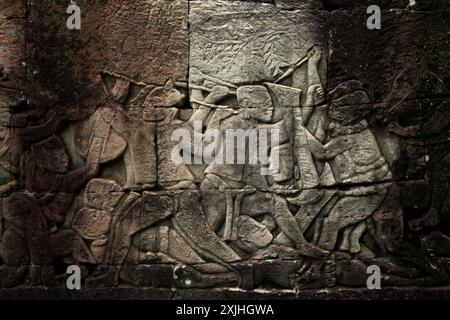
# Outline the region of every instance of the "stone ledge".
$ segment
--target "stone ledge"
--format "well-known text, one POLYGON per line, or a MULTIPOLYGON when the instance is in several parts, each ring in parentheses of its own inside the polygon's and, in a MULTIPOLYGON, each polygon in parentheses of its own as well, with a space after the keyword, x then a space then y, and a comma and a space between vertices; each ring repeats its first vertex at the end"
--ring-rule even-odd
POLYGON ((340 288, 316 290, 303 290, 296 294, 293 290, 262 290, 246 291, 232 288, 218 289, 174 289, 140 288, 124 287, 93 289, 87 289, 76 292, 61 288, 27 287, 0 290, 0 300, 243 300, 361 300, 450 300, 450 287, 438 287, 432 288, 390 287, 379 290, 372 290, 352 288, 340 288))

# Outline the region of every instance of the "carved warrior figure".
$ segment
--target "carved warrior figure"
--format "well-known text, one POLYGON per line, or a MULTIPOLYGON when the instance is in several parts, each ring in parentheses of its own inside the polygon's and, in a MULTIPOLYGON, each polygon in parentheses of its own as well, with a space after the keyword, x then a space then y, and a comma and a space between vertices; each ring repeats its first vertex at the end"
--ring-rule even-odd
MULTIPOLYGON (((21 160, 26 149, 32 144, 48 137, 55 133, 60 129, 62 124, 61 115, 54 111, 46 113, 40 109, 33 109, 23 112, 14 113, 11 106, 6 107, 0 106, 0 111, 2 115, 0 126, 0 138, 2 141, 0 148, 0 196, 14 188, 18 187, 18 178, 21 160), (35 122, 42 117, 43 121, 35 122)), ((7 102, 7 99, 1 102, 7 102)))
POLYGON ((77 130, 75 144, 80 154, 86 156, 93 139, 98 136, 106 140, 102 152, 101 163, 113 161, 123 155, 126 171, 126 181, 124 189, 133 190, 149 189, 155 187, 157 182, 157 164, 155 140, 155 121, 159 115, 151 110, 155 108, 176 106, 183 99, 183 95, 173 87, 171 80, 163 87, 146 86, 136 98, 131 101, 129 108, 125 110, 123 106, 129 98, 130 82, 124 79, 118 78, 114 86, 110 91, 110 95, 113 99, 112 103, 117 106, 100 108, 85 122, 81 123, 77 130))
MULTIPOLYGON (((362 186, 354 187, 349 191, 340 191, 343 197, 338 201, 324 221, 321 238, 318 242, 320 246, 329 250, 333 249, 335 245, 338 231, 351 225, 356 226, 352 232, 355 232, 355 241, 359 241, 359 237, 363 232, 365 227, 358 224, 370 216, 378 207, 385 196, 388 187, 382 182, 391 182, 392 176, 389 166, 379 148, 377 140, 371 131, 365 118, 369 111, 367 106, 369 99, 356 83, 348 82, 337 87, 334 91, 330 92, 332 103, 328 113, 331 120, 330 127, 329 142, 324 145, 318 143, 317 139, 307 132, 312 154, 318 159, 328 160, 337 183, 355 185, 363 183, 374 183, 374 186, 362 186), (348 101, 360 101, 357 106, 349 106, 348 101)), ((350 231, 346 229, 344 233, 348 236, 350 231)))
MULTIPOLYGON (((4 156, 2 160, 9 160, 3 163, 15 180, 7 184, 11 186, 18 185, 18 170, 21 163, 25 165, 26 177, 25 185, 19 186, 27 191, 21 192, 16 192, 4 199, 1 210, 4 224, 1 245, 1 256, 5 264, 0 271, 0 277, 4 285, 16 285, 20 283, 24 275, 20 270, 27 272, 30 261, 37 266, 48 266, 52 261, 54 255, 61 254, 60 250, 52 245, 67 234, 67 230, 61 231, 60 227, 66 210, 72 199, 71 194, 61 194, 82 186, 78 183, 84 184, 83 175, 95 171, 91 165, 90 170, 79 168, 71 172, 66 172, 69 164, 63 142, 56 137, 48 138, 59 131, 63 123, 61 115, 53 110, 47 113, 41 109, 31 109, 24 112, 11 113, 9 131, 3 145, 4 156), (75 177, 77 183, 70 182, 75 177)), ((53 281, 52 277, 42 270, 42 280, 38 271, 33 273, 35 283, 49 283, 53 281)), ((62 251, 67 250, 59 247, 62 251)))
MULTIPOLYGON (((158 100, 158 88, 150 92, 151 98, 158 103, 144 105, 144 120, 153 122, 160 134, 158 142, 158 185, 164 189, 174 191, 144 192, 141 197, 136 191, 125 195, 117 206, 112 219, 110 231, 107 242, 106 254, 103 260, 106 268, 100 268, 96 274, 87 282, 91 285, 117 285, 120 270, 132 245, 133 238, 146 244, 143 248, 151 248, 144 256, 144 260, 156 257, 166 256, 177 261, 191 264, 209 261, 221 263, 238 261, 240 257, 213 232, 205 219, 199 203, 194 177, 185 164, 174 165, 170 157, 173 147, 173 143, 170 139, 170 132, 181 125, 190 127, 194 119, 198 120, 207 116, 209 112, 202 109, 197 110, 186 123, 176 118, 179 111, 170 104, 166 106, 160 105, 166 100, 158 100), (168 233, 167 241, 173 241, 179 245, 183 245, 182 252, 176 246, 170 247, 149 240, 156 233, 164 232, 165 229, 168 233), (160 251, 155 254, 151 251, 160 251)), ((204 101, 212 103, 218 102, 229 94, 223 87, 216 86, 204 101)), ((222 273, 229 273, 228 268, 222 268, 222 273)), ((238 282, 237 276, 232 276, 234 283, 238 282)), ((224 280, 229 281, 230 277, 225 275, 224 280)), ((161 89, 163 95, 167 86, 161 89)), ((143 93, 148 92, 144 87, 143 93)), ((181 94, 176 96, 182 98, 181 94)), ((149 100, 148 96, 145 101, 149 100)))
MULTIPOLYGON (((428 117, 429 111, 423 107, 425 114, 423 118, 425 122, 416 125, 412 125, 404 127, 397 122, 390 123, 390 131, 395 134, 406 139, 408 146, 417 148, 425 152, 429 158, 427 164, 431 173, 428 178, 431 189, 431 203, 428 212, 422 217, 409 221, 410 227, 415 231, 419 231, 426 227, 433 227, 439 225, 442 218, 448 219, 449 207, 447 202, 449 191, 450 169, 450 154, 448 151, 450 132, 449 109, 448 102, 442 102, 439 106, 430 105, 434 109, 428 117)), ((424 101, 423 105, 427 104, 424 101)))
MULTIPOLYGON (((175 165, 170 158, 173 143, 168 140, 170 131, 183 125, 191 130, 194 121, 204 121, 209 118, 209 124, 216 124, 223 131, 223 121, 228 121, 233 128, 237 120, 243 129, 257 126, 261 121, 270 123, 273 115, 271 99, 266 88, 259 86, 240 87, 237 91, 238 102, 242 108, 240 115, 217 109, 211 117, 211 106, 230 95, 230 89, 215 84, 206 98, 201 101, 204 106, 197 108, 188 121, 184 123, 177 119, 178 109, 170 108, 171 104, 165 107, 158 103, 147 104, 143 109, 143 119, 155 123, 159 138, 157 147, 159 163, 158 185, 165 189, 173 189, 171 196, 176 201, 178 210, 173 212, 169 209, 157 212, 158 206, 153 206, 154 210, 145 205, 148 193, 144 193, 141 200, 138 194, 131 193, 123 202, 128 203, 126 210, 119 209, 113 219, 105 263, 110 266, 90 280, 91 284, 106 282, 112 284, 117 283, 119 265, 123 263, 131 244, 133 237, 142 239, 168 227, 163 221, 170 216, 169 233, 173 236, 178 235, 188 246, 185 250, 195 250, 189 255, 220 263, 241 260, 240 256, 214 233, 205 220, 202 211, 198 207, 198 199, 195 195, 194 177, 185 164, 175 165), (147 223, 140 219, 140 225, 135 224, 140 213, 152 219, 147 223), (157 222, 160 226, 154 226, 157 222)), ((238 226, 235 242, 242 250, 254 253, 270 244, 273 238, 269 231, 274 229, 273 218, 266 216, 261 223, 250 217, 245 215, 241 217, 235 216, 233 221, 227 221, 238 226), (258 233, 263 238, 258 238, 258 233)), ((255 196, 264 199, 267 206, 266 211, 276 203, 277 213, 276 220, 297 245, 301 254, 316 256, 324 255, 322 252, 306 242, 284 199, 278 196, 274 199, 270 193, 258 191, 255 196)), ((241 179, 247 186, 258 186, 258 176, 245 174, 242 165, 237 165, 241 168, 224 168, 227 170, 214 170, 215 164, 206 169, 206 179, 201 188, 204 200, 204 191, 209 192, 209 179, 214 179, 214 171, 221 176, 228 171, 231 176, 227 180, 231 182, 241 179)), ((139 95, 144 95, 140 100, 150 101, 146 94, 153 92, 152 100, 158 101, 157 89, 144 88, 139 95)), ((235 204, 231 203, 233 196, 227 195, 227 202, 239 212, 239 198, 243 199, 243 195, 237 195, 235 204)), ((177 257, 179 254, 163 247, 155 245, 169 256, 177 257)), ((134 107, 129 110, 135 115, 138 108, 134 107)), ((316 84, 312 91, 318 89, 316 84)), ((208 207, 206 213, 208 217, 208 207)))
MULTIPOLYGON (((292 193, 287 188, 292 188, 294 184, 278 185, 270 192, 262 191, 270 186, 268 182, 249 164, 237 164, 233 165, 212 163, 205 169, 205 178, 201 184, 202 202, 210 224, 216 232, 223 233, 224 240, 231 241, 235 246, 242 247, 239 238, 251 238, 240 233, 238 226, 245 216, 253 217, 245 221, 254 225, 256 229, 265 230, 268 234, 275 229, 273 217, 281 229, 284 236, 291 243, 298 248, 299 254, 316 257, 324 254, 324 252, 310 244, 304 239, 302 230, 290 211, 284 195, 292 193), (249 206, 249 202, 262 204, 258 206, 249 206), (264 222, 261 226, 254 217, 264 222), (274 212, 274 217, 264 215, 274 212), (249 189, 243 192, 236 191, 244 189, 249 189), (272 195, 272 191, 280 195, 272 195)), ((207 90, 211 83, 219 83, 236 90, 238 108, 239 112, 221 109, 216 106, 213 116, 209 118, 208 128, 217 129, 221 131, 238 128, 243 130, 262 127, 264 123, 273 124, 273 103, 266 87, 262 86, 246 86, 240 87, 209 75, 205 75, 194 68, 191 73, 193 83, 191 97, 194 108, 197 104, 209 107, 213 106, 201 102, 201 90, 207 90)), ((308 91, 304 104, 309 108, 305 112, 305 123, 309 118, 314 104, 320 103, 323 98, 323 90, 318 73, 318 64, 321 59, 322 51, 317 47, 308 45, 308 51, 305 57, 294 64, 285 72, 276 76, 278 82, 286 82, 299 66, 308 61, 308 91)), ((287 99, 283 98, 282 86, 271 84, 266 84, 274 96, 280 98, 277 104, 279 108, 276 112, 284 111, 286 119, 274 125, 282 129, 284 137, 288 137, 293 128, 292 121, 289 117, 289 109, 299 107, 301 102, 301 91, 297 90, 287 99)), ((281 151, 284 161, 280 161, 282 167, 291 162, 289 153, 293 145, 293 139, 285 138, 276 148, 281 151)), ((274 179, 284 183, 292 177, 289 166, 274 174, 274 179)), ((309 154, 296 145, 297 154, 302 157, 309 154)), ((270 244, 270 236, 267 242, 259 244, 259 248, 263 248, 270 244)), ((310 156, 308 166, 313 167, 313 161, 310 156)), ((301 170, 307 166, 299 160, 301 170)), ((303 197, 308 198, 305 191, 303 197)), ((229 103, 234 103, 232 98, 229 103)), ((289 90, 294 89, 285 87, 289 90)))
MULTIPOLYGON (((239 212, 234 212, 234 216, 228 214, 228 210, 239 210, 242 201, 246 193, 238 190, 233 197, 233 190, 251 189, 249 193, 254 193, 253 197, 256 197, 266 205, 265 212, 273 212, 276 223, 293 242, 301 254, 315 257, 324 255, 324 252, 310 244, 304 239, 302 230, 298 226, 296 221, 289 209, 286 201, 280 196, 276 195, 272 196, 263 194, 269 187, 268 182, 260 175, 259 170, 254 170, 249 163, 243 164, 217 164, 213 162, 205 169, 205 178, 201 186, 203 205, 210 224, 216 232, 225 227, 225 238, 229 238, 227 231, 232 228, 233 220, 238 219, 239 212), (221 204, 228 204, 225 209, 221 204)), ((262 86, 244 86, 237 89, 237 99, 240 107, 238 115, 216 111, 214 116, 222 118, 218 121, 211 119, 211 123, 215 123, 220 131, 224 132, 228 129, 237 128, 245 130, 258 127, 262 123, 272 123, 273 111, 273 105, 268 90, 262 86)), ((258 215, 257 210, 245 214, 258 215)), ((281 195, 284 190, 277 190, 281 195)))
MULTIPOLYGON (((380 150, 376 139, 371 131, 365 118, 369 112, 368 106, 369 100, 357 81, 349 81, 340 85, 330 93, 331 105, 327 113, 330 119, 328 139, 325 144, 320 143, 306 128, 302 128, 306 134, 311 152, 316 159, 327 161, 330 165, 335 180, 340 184, 349 186, 348 190, 338 191, 333 205, 323 222, 317 245, 331 253, 336 247, 339 232, 343 230, 343 241, 340 249, 356 253, 360 251, 359 240, 367 227, 365 222, 375 211, 384 199, 392 177, 390 168, 380 150), (368 186, 360 184, 373 183, 368 186)), ((310 268, 300 276, 299 281, 303 283, 312 281, 319 277, 321 262, 314 262, 310 268)), ((304 267, 300 273, 308 268, 304 267)))
POLYGON ((449 209, 448 198, 450 173, 449 172, 450 156, 448 152, 450 136, 449 115, 449 107, 447 101, 440 102, 436 100, 423 101, 415 99, 415 94, 425 89, 431 95, 441 95, 449 92, 449 89, 442 77, 429 69, 425 59, 415 60, 408 59, 405 63, 403 68, 394 78, 391 89, 384 102, 388 108, 390 132, 403 138, 406 151, 402 161, 408 161, 408 171, 405 178, 412 179, 417 178, 413 169, 420 168, 429 172, 426 177, 430 186, 431 196, 430 207, 423 217, 411 220, 409 224, 412 230, 419 231, 427 227, 435 227, 439 225, 442 218, 447 221, 449 209), (411 114, 411 110, 415 110, 415 114, 420 114, 419 118, 407 126, 401 125, 400 116, 411 114))
MULTIPOLYGON (((82 187, 87 181, 98 173, 100 153, 103 141, 97 139, 93 142, 86 165, 69 171, 69 159, 63 142, 59 138, 51 137, 46 140, 32 146, 29 158, 27 160, 27 173, 26 192, 18 192, 13 194, 4 201, 4 217, 11 227, 7 234, 10 242, 14 237, 18 243, 22 241, 16 230, 23 232, 29 253, 29 257, 31 264, 38 267, 42 267, 42 274, 35 275, 37 283, 51 284, 54 280, 52 271, 50 270, 55 258, 58 239, 67 236, 67 232, 61 228, 64 220, 66 211, 73 199, 73 192, 82 187)), ((13 253, 11 257, 7 256, 3 257, 5 261, 17 259, 17 253, 13 253)), ((28 253, 20 253, 27 257, 28 253)))
POLYGON ((113 219, 119 209, 119 204, 125 193, 121 187, 115 182, 107 179, 96 178, 91 180, 87 185, 84 192, 84 207, 79 210, 75 215, 72 222, 73 229, 84 239, 83 243, 74 243, 74 255, 77 261, 81 263, 103 264, 105 259, 108 242, 108 237, 113 219))

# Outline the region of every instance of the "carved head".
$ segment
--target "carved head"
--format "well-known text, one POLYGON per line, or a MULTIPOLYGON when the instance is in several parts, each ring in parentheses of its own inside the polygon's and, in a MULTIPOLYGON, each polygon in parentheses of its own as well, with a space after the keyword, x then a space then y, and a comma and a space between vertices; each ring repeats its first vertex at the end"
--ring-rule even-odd
POLYGON ((351 125, 359 122, 367 117, 370 112, 370 100, 367 94, 364 90, 361 83, 355 80, 350 80, 340 84, 333 90, 329 93, 330 102, 328 114, 331 119, 344 125, 351 125))
POLYGON ((264 86, 253 86, 243 86, 237 89, 237 99, 239 104, 241 116, 245 119, 253 119, 258 121, 267 123, 272 121, 273 115, 273 107, 271 97, 267 90, 264 86))
POLYGON ((164 86, 155 88, 148 96, 143 105, 144 109, 143 117, 145 121, 158 122, 162 121, 166 122, 171 120, 175 118, 177 114, 177 108, 181 106, 185 99, 185 95, 175 88, 172 80, 169 80, 164 86))
POLYGON ((53 136, 45 140, 32 146, 32 150, 31 151, 36 165, 49 171, 56 173, 64 173, 68 170, 69 164, 69 158, 66 152, 65 146, 62 140, 57 137, 53 136))

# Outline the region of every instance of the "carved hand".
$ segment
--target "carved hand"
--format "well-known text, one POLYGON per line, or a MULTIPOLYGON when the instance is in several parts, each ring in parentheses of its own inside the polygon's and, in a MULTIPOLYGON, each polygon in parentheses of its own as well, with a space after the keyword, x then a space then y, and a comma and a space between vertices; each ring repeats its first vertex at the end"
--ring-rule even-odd
POLYGON ((228 87, 219 85, 215 85, 217 86, 214 86, 210 94, 206 97, 205 102, 208 103, 216 103, 218 102, 229 95, 230 94, 230 90, 228 87))
POLYGON ((322 50, 320 47, 316 46, 315 46, 308 52, 309 60, 312 63, 317 64, 320 62, 322 55, 322 50))
POLYGON ((302 190, 296 189, 295 190, 293 185, 288 186, 274 185, 273 189, 270 191, 272 192, 276 195, 280 196, 289 197, 297 196, 298 194, 302 192, 302 190))
POLYGON ((325 92, 321 84, 313 84, 315 85, 311 85, 308 89, 307 95, 307 99, 305 105, 306 106, 315 106, 321 103, 325 100, 325 92))

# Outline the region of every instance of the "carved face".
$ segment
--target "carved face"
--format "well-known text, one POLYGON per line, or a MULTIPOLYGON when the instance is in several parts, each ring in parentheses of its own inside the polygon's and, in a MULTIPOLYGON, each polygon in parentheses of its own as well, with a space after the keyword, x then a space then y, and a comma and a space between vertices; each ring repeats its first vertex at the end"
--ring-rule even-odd
POLYGON ((370 112, 370 100, 367 94, 362 87, 361 83, 357 81, 348 81, 341 84, 330 93, 331 100, 331 104, 328 111, 328 115, 331 119, 344 125, 352 125, 366 118, 370 112))
POLYGON ((173 83, 167 83, 165 86, 154 89, 149 95, 144 103, 144 107, 143 116, 144 121, 157 122, 167 122, 175 118, 177 113, 176 107, 178 107, 182 105, 185 99, 185 95, 175 88, 173 87, 173 83))
POLYGON ((267 123, 271 122, 273 117, 273 108, 257 108, 259 109, 253 108, 247 108, 247 110, 246 111, 250 118, 260 122, 267 123))
POLYGON ((366 106, 344 106, 340 105, 332 104, 329 109, 328 114, 329 118, 344 125, 350 125, 355 124, 364 119, 368 115, 368 110, 366 106))
POLYGON ((242 86, 237 91, 237 97, 239 106, 247 116, 255 120, 262 122, 271 122, 273 117, 273 108, 271 98, 266 88, 262 86, 242 86))
POLYGON ((148 108, 144 108, 143 116, 143 120, 145 121, 152 122, 156 122, 164 124, 169 122, 172 120, 177 118, 178 113, 178 109, 176 108, 160 108, 146 107, 148 108))
POLYGON ((52 137, 39 144, 34 145, 32 151, 36 162, 39 167, 47 169, 49 171, 56 173, 64 173, 68 170, 69 164, 69 158, 67 154, 63 143, 60 138, 52 137))

